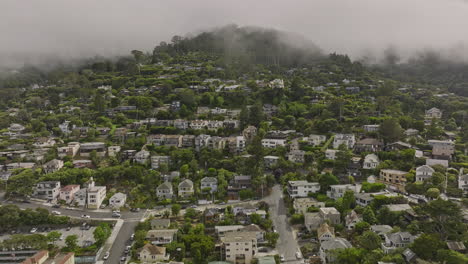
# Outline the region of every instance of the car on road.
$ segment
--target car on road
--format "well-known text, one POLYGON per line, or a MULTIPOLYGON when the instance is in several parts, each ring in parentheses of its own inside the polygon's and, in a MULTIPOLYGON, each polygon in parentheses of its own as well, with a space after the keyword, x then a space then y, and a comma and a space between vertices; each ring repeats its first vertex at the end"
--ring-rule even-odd
POLYGON ((120 212, 116 212, 118 211, 112 213, 112 217, 118 218, 122 217, 121 216, 120 212))
POLYGON ((61 215, 61 212, 57 211, 52 211, 52 214, 55 215, 61 215))
POLYGON ((131 236, 130 235, 130 240, 132 240, 133 241, 135 237, 135 235, 133 232, 131 236))
POLYGON ((280 255, 280 260, 281 262, 285 262, 285 258, 283 254, 280 255))
POLYGON ((129 254, 131 247, 132 246, 126 246, 124 253, 127 254, 129 254))
POLYGON ((89 215, 83 214, 85 215, 81 215, 81 218, 85 218, 89 219, 90 217, 90 215, 89 215))
POLYGON ((22 199, 22 203, 32 203, 28 200, 24 199, 23 201, 22 199))
POLYGON ((297 251, 295 254, 296 258, 298 259, 302 259, 302 255, 300 251, 297 251))
POLYGON ((109 251, 105 252, 105 253, 103 257, 103 260, 107 260, 109 258, 110 254, 110 252, 109 251))
POLYGON ((61 235, 59 239, 60 241, 64 240, 65 236, 64 238, 64 235, 61 235))
POLYGON ((190 208, 194 208, 193 209, 197 208, 197 205, 191 205, 190 208))
POLYGON ((69 225, 66 229, 66 231, 70 231, 71 229, 71 227, 69 225))
POLYGON ((278 233, 276 229, 273 229, 274 234, 275 233, 278 233))
POLYGON ((126 256, 122 256, 120 259, 121 264, 122 263, 125 263, 126 259, 126 256))
POLYGON ((30 233, 36 233, 37 232, 37 228, 32 228, 30 231, 30 233))
POLYGON ((130 211, 133 212, 139 212, 140 210, 140 208, 131 208, 130 211))
POLYGON ((54 208, 59 208, 62 206, 59 204, 55 204, 51 207, 54 208))
POLYGON ((266 247, 260 247, 259 249, 258 247, 258 252, 260 252, 265 253, 269 251, 270 250, 266 247))

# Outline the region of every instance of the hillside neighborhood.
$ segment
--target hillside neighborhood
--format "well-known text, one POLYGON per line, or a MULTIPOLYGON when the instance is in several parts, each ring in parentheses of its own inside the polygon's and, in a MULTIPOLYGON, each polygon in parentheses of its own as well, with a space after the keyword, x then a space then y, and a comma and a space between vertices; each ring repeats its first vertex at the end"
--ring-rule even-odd
POLYGON ((11 91, 0 103, 0 195, 0 263, 212 263, 266 264, 279 263, 364 263, 368 264, 413 263, 468 263, 468 99, 442 88, 392 80, 366 69, 344 55, 331 54, 327 59, 313 66, 277 68, 234 61, 229 65, 212 53, 179 51, 194 43, 175 39, 173 43, 157 46, 153 54, 132 50, 132 57, 124 57, 115 62, 102 60, 87 64, 78 70, 62 71, 10 80, 11 91))

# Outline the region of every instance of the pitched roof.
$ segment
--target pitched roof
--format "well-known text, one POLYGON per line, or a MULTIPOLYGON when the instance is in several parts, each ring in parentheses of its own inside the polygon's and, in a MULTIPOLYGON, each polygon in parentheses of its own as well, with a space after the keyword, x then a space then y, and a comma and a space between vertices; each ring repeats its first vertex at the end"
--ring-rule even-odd
POLYGON ((193 183, 190 179, 186 179, 183 181, 178 185, 180 189, 181 187, 184 188, 191 188, 193 187, 193 183))
POLYGON ((166 181, 166 182, 163 183, 157 187, 157 190, 162 190, 166 189, 168 190, 172 190, 172 185, 171 183, 166 181))
POLYGON ((451 250, 458 251, 462 251, 466 250, 466 248, 464 244, 462 243, 464 242, 454 241, 448 241, 447 243, 447 247, 451 250))
POLYGON ((317 237, 319 238, 324 234, 328 232, 332 234, 333 236, 334 234, 334 227, 329 226, 327 223, 323 223, 317 230, 317 237))
POLYGON ((342 249, 351 248, 352 246, 350 242, 343 238, 335 238, 325 241, 321 244, 321 248, 325 251, 337 249, 342 249))
POLYGON ((140 252, 144 250, 148 251, 151 255, 166 255, 166 248, 164 247, 160 247, 149 243, 144 245, 140 252))

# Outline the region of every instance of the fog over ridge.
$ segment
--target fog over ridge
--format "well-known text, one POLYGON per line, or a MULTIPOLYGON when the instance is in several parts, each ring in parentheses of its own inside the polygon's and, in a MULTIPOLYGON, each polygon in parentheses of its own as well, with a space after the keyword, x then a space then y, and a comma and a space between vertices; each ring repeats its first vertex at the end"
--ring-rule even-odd
POLYGON ((174 35, 183 35, 234 23, 243 26, 256 26, 277 29, 301 34, 309 39, 326 52, 348 53, 355 59, 365 55, 370 58, 380 58, 390 46, 404 57, 417 51, 430 49, 440 52, 444 57, 468 61, 468 35, 464 33, 468 28, 468 2, 461 0, 295 0, 257 0, 253 1, 243 0, 232 1, 200 0, 195 1, 179 0, 164 1, 160 0, 93 0, 70 1, 51 0, 31 1, 3 0, 0 3, 0 30, 2 37, 0 44, 0 65, 19 65, 41 61, 50 57, 70 58, 87 57, 98 55, 109 56, 127 54, 133 49, 149 51, 161 41, 168 41, 174 35))

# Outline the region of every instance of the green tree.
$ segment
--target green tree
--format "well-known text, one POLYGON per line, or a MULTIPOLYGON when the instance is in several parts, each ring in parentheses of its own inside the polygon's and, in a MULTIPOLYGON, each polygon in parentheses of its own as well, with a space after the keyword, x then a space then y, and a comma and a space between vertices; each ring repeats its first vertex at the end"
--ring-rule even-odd
POLYGON ((59 240, 62 234, 60 232, 56 231, 52 231, 48 233, 47 236, 46 235, 48 241, 54 244, 55 244, 56 241, 59 240))
POLYGON ((439 197, 440 195, 440 190, 436 188, 429 188, 426 192, 426 196, 430 198, 435 199, 439 197))
POLYGON ((397 119, 396 119, 390 118, 392 119, 387 119, 383 121, 379 128, 379 132, 382 137, 385 141, 385 142, 390 143, 398 140, 402 137, 403 133, 403 130, 399 123, 397 119))
POLYGON ((444 249, 445 245, 443 241, 441 241, 437 235, 433 234, 423 234, 414 240, 414 241, 410 246, 411 250, 419 257, 423 259, 430 260, 435 260, 437 255, 437 251, 440 249, 444 249))
POLYGON ((78 247, 78 236, 76 235, 70 235, 66 237, 65 242, 66 246, 68 251, 75 251, 78 247))
POLYGON ((382 240, 379 235, 371 231, 365 231, 362 235, 357 238, 358 242, 360 245, 362 247, 367 250, 374 250, 380 248, 382 241, 382 240))
POLYGON ((180 212, 181 208, 182 207, 178 204, 173 204, 171 208, 172 215, 174 216, 178 216, 180 212))
POLYGON ((364 208, 363 215, 363 220, 366 222, 370 224, 375 224, 377 223, 377 219, 373 210, 371 207, 372 206, 367 206, 364 208))

